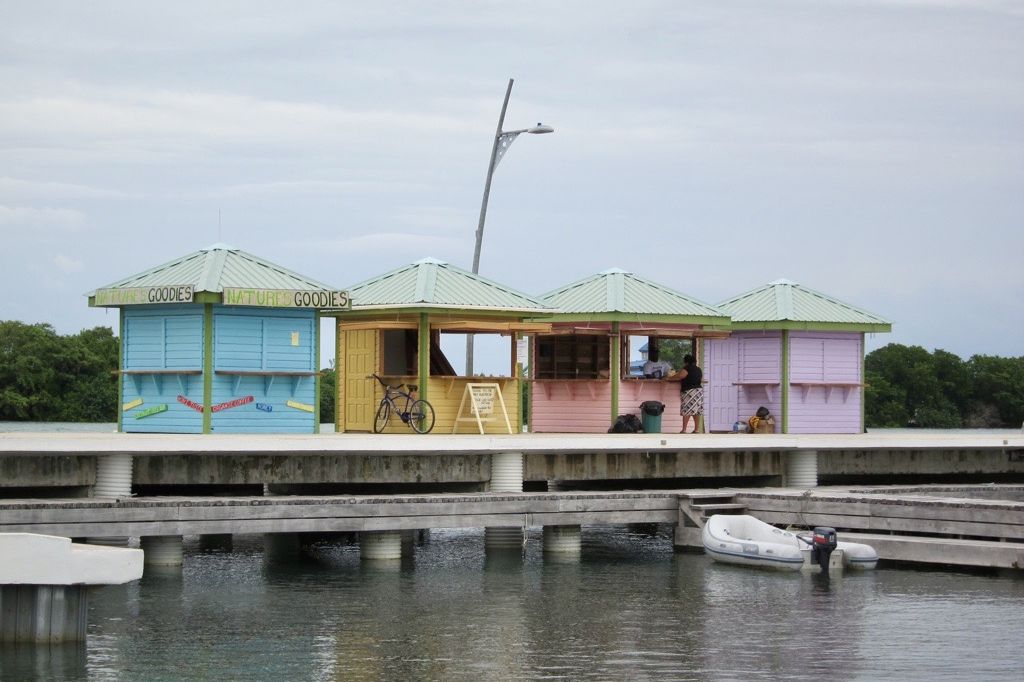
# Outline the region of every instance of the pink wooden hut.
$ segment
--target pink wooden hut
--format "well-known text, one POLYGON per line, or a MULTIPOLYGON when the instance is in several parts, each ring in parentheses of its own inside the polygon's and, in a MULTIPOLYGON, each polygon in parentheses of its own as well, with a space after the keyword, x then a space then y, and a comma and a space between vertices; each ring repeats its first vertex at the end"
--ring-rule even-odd
POLYGON ((728 316, 717 308, 621 269, 610 269, 555 290, 541 297, 542 301, 559 312, 538 319, 552 323, 551 333, 533 335, 530 362, 530 427, 532 432, 604 433, 620 414, 640 415, 640 405, 646 401, 660 401, 666 405, 662 420, 662 431, 678 432, 682 426, 679 411, 679 382, 629 376, 629 350, 631 338, 641 343, 660 338, 690 339, 697 351, 696 339, 727 335, 728 316))
POLYGON ((708 341, 704 361, 706 416, 710 431, 728 431, 736 421, 745 421, 763 405, 775 416, 776 430, 785 433, 863 433, 864 333, 892 331, 890 321, 783 278, 720 303, 718 307, 732 316, 730 337, 708 341))

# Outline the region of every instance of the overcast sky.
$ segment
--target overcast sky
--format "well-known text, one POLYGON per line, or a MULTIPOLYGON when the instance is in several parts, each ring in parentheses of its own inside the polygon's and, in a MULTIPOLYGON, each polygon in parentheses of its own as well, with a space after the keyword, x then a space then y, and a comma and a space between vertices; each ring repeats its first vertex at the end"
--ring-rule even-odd
POLYGON ((65 2, 0 0, 0 318, 52 323, 62 334, 117 322, 116 312, 87 308, 84 292, 221 240, 341 288, 429 255, 469 269, 489 152, 508 77, 515 78, 505 129, 550 123, 555 134, 519 137, 494 175, 480 273, 535 295, 610 267, 621 267, 713 304, 781 277, 793 280, 893 320, 894 332, 869 337, 868 351, 893 341, 970 354, 1024 355, 1024 2, 1007 0, 508 2, 65 2))

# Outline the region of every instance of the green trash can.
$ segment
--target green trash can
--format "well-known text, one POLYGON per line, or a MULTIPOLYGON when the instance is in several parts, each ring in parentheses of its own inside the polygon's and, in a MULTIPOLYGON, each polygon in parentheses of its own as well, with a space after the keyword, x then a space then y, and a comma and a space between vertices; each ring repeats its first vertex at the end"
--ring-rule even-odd
POLYGON ((661 416, 665 408, 665 404, 659 401, 644 401, 641 405, 642 428, 645 433, 661 433, 661 416))

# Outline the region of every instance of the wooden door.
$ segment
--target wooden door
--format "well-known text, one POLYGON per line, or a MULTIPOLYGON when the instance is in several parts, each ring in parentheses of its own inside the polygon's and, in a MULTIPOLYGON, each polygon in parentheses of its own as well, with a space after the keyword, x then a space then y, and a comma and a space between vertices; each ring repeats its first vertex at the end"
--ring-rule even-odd
POLYGON ((343 346, 344 396, 344 431, 372 431, 374 417, 379 400, 377 388, 378 382, 369 375, 378 371, 378 330, 349 330, 341 332, 344 338, 343 346))
POLYGON ((738 413, 738 388, 735 383, 738 379, 738 347, 739 343, 737 338, 709 340, 706 345, 707 357, 704 369, 707 428, 710 431, 730 431, 738 413))

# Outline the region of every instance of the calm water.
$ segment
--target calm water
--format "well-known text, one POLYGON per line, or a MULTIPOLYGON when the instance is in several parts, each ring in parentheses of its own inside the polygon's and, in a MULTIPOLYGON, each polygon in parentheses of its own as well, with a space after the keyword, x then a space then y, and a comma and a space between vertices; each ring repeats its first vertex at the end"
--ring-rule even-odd
POLYGON ((825 582, 817 576, 759 571, 713 564, 706 556, 674 553, 666 530, 652 536, 617 528, 584 528, 584 557, 577 563, 545 563, 538 532, 531 532, 524 558, 486 555, 481 530, 438 531, 400 566, 372 566, 360 561, 357 546, 340 543, 316 545, 312 557, 271 558, 259 536, 236 536, 233 551, 201 551, 196 538, 187 538, 184 570, 147 573, 137 584, 97 588, 91 597, 89 635, 86 645, 0 648, 0 679, 121 680, 317 680, 644 679, 715 680, 784 679, 1018 680, 1024 655, 1024 579, 973 574, 884 568, 871 572, 849 572, 825 582))
MULTIPOLYGON (((151 570, 136 584, 98 588, 91 595, 88 642, 54 647, 0 646, 0 680, 405 680, 557 679, 714 680, 785 679, 1018 680, 1024 655, 1024 579, 1019 576, 885 568, 870 572, 849 572, 825 582, 818 576, 773 573, 719 565, 705 556, 674 553, 667 527, 656 534, 636 533, 625 527, 585 528, 582 560, 557 564, 543 559, 539 529, 532 528, 524 557, 485 554, 482 530, 439 530, 407 560, 393 566, 361 563, 357 546, 338 541, 314 546, 311 556, 267 554, 260 536, 235 536, 232 552, 201 550, 197 538, 186 538, 186 565, 180 571, 151 570)), ((89 425, 98 431, 112 431, 112 425, 89 425)), ((81 425, 66 425, 62 430, 83 430, 81 425)))

